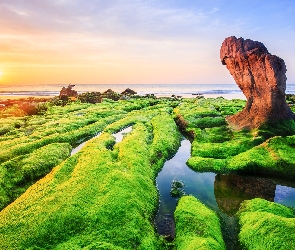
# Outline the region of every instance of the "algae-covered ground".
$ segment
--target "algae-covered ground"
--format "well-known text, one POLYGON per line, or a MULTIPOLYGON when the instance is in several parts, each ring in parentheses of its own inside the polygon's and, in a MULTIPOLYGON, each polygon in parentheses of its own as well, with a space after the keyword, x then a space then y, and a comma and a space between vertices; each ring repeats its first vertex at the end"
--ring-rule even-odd
MULTIPOLYGON (((164 249, 174 247, 174 249, 225 249, 218 216, 199 201, 189 195, 181 198, 175 211, 176 237, 174 243, 168 243, 156 233, 153 220, 159 201, 155 180, 165 161, 175 154, 180 144, 182 132, 192 140, 191 157, 187 163, 193 170, 202 172, 209 171, 219 173, 245 173, 281 176, 295 180, 295 126, 294 121, 266 125, 253 131, 232 131, 227 125, 225 117, 238 112, 244 107, 245 101, 235 100, 195 98, 191 99, 139 97, 119 101, 105 100, 101 103, 93 104, 75 102, 62 106, 48 105, 45 111, 37 115, 17 117, 7 114, 0 121, 0 216, 0 249, 164 249), (113 134, 132 125, 132 131, 125 136, 122 142, 116 143, 113 134), (100 135, 87 143, 77 154, 70 156, 72 148, 100 133, 100 135)), ((246 249, 260 249, 254 247, 268 240, 262 231, 268 228, 263 225, 272 225, 272 216, 276 230, 270 231, 274 240, 263 249, 292 249, 294 242, 291 237, 285 239, 292 243, 277 244, 283 232, 294 233, 294 210, 283 206, 274 210, 260 211, 260 205, 254 205, 258 202, 254 200, 244 204, 237 215, 241 226, 239 237, 242 246, 246 249), (253 236, 249 228, 257 223, 261 223, 259 236, 253 236)))
POLYGON ((211 171, 224 173, 228 172, 257 174, 281 176, 295 179, 295 121, 288 121, 266 124, 256 129, 249 131, 233 131, 227 126, 225 116, 234 114, 244 107, 246 101, 236 100, 229 101, 222 98, 215 99, 200 99, 194 102, 188 102, 180 104, 174 111, 176 120, 184 130, 193 137, 191 157, 188 161, 188 165, 193 169, 197 171, 211 171))

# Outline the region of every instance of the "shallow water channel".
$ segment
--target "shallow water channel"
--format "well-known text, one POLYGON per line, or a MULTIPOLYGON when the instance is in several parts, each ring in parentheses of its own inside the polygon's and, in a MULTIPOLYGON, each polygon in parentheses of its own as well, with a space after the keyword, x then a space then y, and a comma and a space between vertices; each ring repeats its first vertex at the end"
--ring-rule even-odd
MULTIPOLYGON (((123 138, 127 133, 131 132, 132 128, 132 126, 130 126, 114 134, 112 134, 115 138, 116 143, 117 143, 121 142, 123 138)), ((72 148, 71 155, 71 156, 75 154, 80 151, 87 142, 99 136, 102 133, 100 133, 95 136, 91 138, 90 139, 83 142, 73 149, 72 148)))
POLYGON ((295 208, 295 181, 286 181, 279 179, 272 179, 247 175, 204 173, 193 172, 186 164, 186 162, 190 156, 191 144, 189 140, 184 139, 180 147, 174 157, 166 162, 162 170, 158 175, 156 181, 160 196, 160 203, 158 212, 155 219, 155 223, 159 234, 167 236, 168 240, 172 240, 175 235, 175 228, 173 216, 178 198, 170 196, 171 183, 176 180, 185 185, 179 190, 187 194, 192 195, 200 200, 210 208, 217 212, 221 219, 223 235, 225 241, 228 249, 239 249, 237 237, 238 231, 238 224, 234 214, 238 211, 241 201, 254 198, 262 198, 295 208))

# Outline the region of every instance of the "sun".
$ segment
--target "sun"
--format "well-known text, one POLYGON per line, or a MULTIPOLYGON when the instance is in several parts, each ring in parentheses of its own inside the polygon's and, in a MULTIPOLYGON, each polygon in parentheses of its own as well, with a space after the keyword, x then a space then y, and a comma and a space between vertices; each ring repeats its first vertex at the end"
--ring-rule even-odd
POLYGON ((2 73, 4 72, 0 71, 0 77, 4 74, 2 73))

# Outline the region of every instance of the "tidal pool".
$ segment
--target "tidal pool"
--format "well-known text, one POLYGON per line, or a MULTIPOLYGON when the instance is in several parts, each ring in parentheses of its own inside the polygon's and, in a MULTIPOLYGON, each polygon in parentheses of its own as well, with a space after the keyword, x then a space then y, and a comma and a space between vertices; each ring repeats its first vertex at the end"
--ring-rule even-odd
POLYGON ((241 202, 248 199, 258 198, 262 198, 295 208, 295 181, 285 181, 281 179, 273 179, 248 175, 226 174, 204 173, 195 172, 187 167, 186 162, 190 156, 191 144, 189 140, 184 139, 181 143, 181 145, 175 156, 164 164, 163 168, 156 178, 157 187, 159 191, 160 198, 159 209, 155 218, 155 222, 157 230, 160 235, 166 235, 168 239, 172 239, 175 235, 174 220, 173 216, 178 199, 170 195, 171 183, 176 180, 183 183, 184 187, 180 190, 186 194, 192 195, 200 200, 211 209, 217 212, 221 219, 223 235, 225 241, 228 249, 239 249, 237 237, 238 231, 238 226, 235 214, 239 209, 241 202))
MULTIPOLYGON (((117 133, 113 134, 113 135, 115 138, 116 143, 117 143, 121 142, 124 136, 125 135, 130 132, 131 132, 132 128, 132 126, 128 127, 122 130, 117 133)), ((98 133, 98 134, 91 138, 87 140, 80 144, 71 151, 71 156, 75 154, 81 150, 87 142, 99 136, 102 133, 98 133)))
POLYGON ((124 136, 132 131, 132 126, 129 126, 122 130, 117 133, 113 134, 114 138, 115 136, 116 142, 117 143, 118 143, 122 141, 124 136))

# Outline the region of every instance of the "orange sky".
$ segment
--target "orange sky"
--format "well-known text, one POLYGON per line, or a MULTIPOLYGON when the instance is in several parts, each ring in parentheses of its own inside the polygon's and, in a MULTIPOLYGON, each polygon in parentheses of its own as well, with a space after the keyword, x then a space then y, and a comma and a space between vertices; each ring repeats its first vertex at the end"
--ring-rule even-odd
POLYGON ((293 16, 294 6, 286 1, 281 5, 269 4, 258 5, 257 1, 249 0, 246 5, 254 10, 252 16, 240 6, 229 1, 216 1, 210 0, 205 3, 199 3, 186 0, 180 1, 169 1, 133 0, 129 1, 117 0, 104 1, 100 0, 91 0, 87 1, 77 0, 53 0, 49 1, 41 0, 20 1, 16 0, 2 0, 0 4, 0 78, 0 84, 47 84, 51 83, 62 84, 70 82, 74 84, 91 83, 208 83, 234 83, 232 78, 219 59, 219 49, 224 38, 233 35, 260 41, 264 43, 270 52, 283 58, 287 64, 288 72, 288 80, 295 83, 295 59, 293 16), (270 32, 270 26, 276 24, 270 32))

